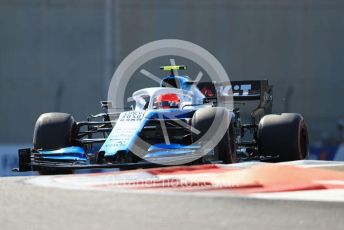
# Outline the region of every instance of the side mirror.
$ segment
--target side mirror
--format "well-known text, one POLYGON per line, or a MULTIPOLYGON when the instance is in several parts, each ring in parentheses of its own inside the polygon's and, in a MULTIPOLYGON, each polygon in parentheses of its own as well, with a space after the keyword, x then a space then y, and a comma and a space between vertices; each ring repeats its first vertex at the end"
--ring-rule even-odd
POLYGON ((112 101, 100 101, 101 107, 103 110, 107 110, 112 108, 112 101))

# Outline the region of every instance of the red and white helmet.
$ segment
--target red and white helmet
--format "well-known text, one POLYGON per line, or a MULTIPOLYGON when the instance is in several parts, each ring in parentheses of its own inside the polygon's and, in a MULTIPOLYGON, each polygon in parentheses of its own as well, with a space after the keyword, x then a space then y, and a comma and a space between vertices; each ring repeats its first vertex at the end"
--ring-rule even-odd
POLYGON ((180 99, 177 94, 169 93, 171 94, 162 94, 157 97, 155 102, 154 104, 157 109, 165 109, 174 108, 178 108, 180 104, 180 99))

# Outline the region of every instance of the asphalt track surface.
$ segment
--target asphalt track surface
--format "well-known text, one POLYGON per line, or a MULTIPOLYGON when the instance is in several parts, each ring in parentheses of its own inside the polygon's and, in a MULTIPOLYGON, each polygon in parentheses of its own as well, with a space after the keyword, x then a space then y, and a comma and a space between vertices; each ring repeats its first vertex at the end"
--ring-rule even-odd
POLYGON ((309 229, 313 230, 322 229, 344 229, 344 203, 308 201, 295 201, 269 200, 240 197, 228 195, 174 193, 151 193, 133 192, 72 190, 55 188, 39 187, 26 183, 27 177, 0 178, 0 229, 47 229, 51 230, 60 229, 157 229, 252 229, 258 230, 275 229, 309 229))

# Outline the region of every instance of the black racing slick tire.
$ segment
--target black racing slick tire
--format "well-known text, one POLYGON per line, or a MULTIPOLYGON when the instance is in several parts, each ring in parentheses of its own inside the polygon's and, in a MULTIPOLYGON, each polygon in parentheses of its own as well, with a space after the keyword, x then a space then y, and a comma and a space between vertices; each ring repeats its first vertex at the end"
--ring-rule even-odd
MULTIPOLYGON (((33 143, 34 149, 50 150, 62 148, 72 146, 72 144, 76 134, 76 123, 74 119, 70 114, 62 113, 43 113, 38 119, 35 126, 33 138, 33 143)), ((40 175, 70 174, 73 173, 73 170, 59 169, 53 169, 46 168, 38 170, 40 175)))
POLYGON ((308 154, 308 147, 309 143, 307 126, 305 122, 303 117, 299 114, 291 113, 284 113, 280 115, 267 115, 262 118, 259 123, 257 137, 258 141, 258 145, 259 151, 262 156, 273 156, 272 160, 268 160, 275 162, 281 162, 297 160, 301 160, 307 158, 308 154))
POLYGON ((70 114, 62 113, 43 113, 38 119, 35 126, 33 138, 33 143, 34 149, 41 149, 46 150, 57 149, 65 147, 71 146, 75 135, 76 123, 74 119, 70 114))
POLYGON ((227 164, 235 162, 235 147, 230 113, 224 108, 216 107, 211 107, 209 108, 202 108, 197 110, 194 114, 192 120, 192 127, 201 132, 197 133, 199 134, 192 133, 192 139, 193 143, 195 143, 202 138, 203 135, 209 131, 211 132, 216 132, 219 127, 216 127, 216 124, 212 125, 214 120, 220 120, 220 121, 224 120, 227 128, 225 133, 215 148, 215 153, 220 161, 227 164))

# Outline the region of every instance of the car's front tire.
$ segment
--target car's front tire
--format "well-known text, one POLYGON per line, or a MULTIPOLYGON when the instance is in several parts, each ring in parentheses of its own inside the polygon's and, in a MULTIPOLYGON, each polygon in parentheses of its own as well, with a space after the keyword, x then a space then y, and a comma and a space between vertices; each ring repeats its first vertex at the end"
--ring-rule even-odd
MULTIPOLYGON (((39 150, 50 150, 62 148, 72 146, 76 133, 76 123, 74 118, 70 114, 62 113, 44 113, 37 119, 34 131, 33 138, 33 145, 34 149, 39 150)), ((72 173, 72 170, 42 169, 38 172, 43 175, 52 174, 61 174, 72 173)))

